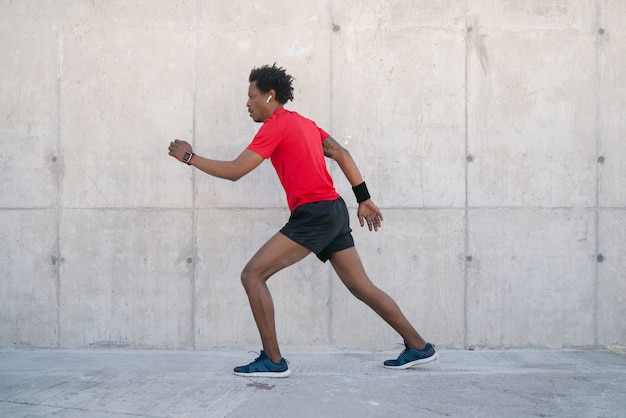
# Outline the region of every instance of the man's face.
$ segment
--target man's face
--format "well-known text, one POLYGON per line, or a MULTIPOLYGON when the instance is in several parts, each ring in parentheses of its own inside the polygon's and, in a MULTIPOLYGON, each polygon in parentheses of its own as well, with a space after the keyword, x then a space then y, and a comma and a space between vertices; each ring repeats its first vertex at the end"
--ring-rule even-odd
POLYGON ((248 100, 246 104, 251 118, 256 122, 262 122, 271 116, 273 106, 267 103, 267 100, 270 95, 269 93, 263 93, 256 87, 256 81, 250 82, 248 93, 248 100))

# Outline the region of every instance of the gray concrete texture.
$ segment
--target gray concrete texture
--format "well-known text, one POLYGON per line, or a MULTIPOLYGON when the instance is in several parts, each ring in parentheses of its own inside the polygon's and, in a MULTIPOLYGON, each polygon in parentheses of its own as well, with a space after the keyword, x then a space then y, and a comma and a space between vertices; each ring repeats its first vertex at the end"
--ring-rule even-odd
MULTIPOLYGON (((0 347, 69 348, 110 347, 188 349, 259 346, 258 336, 238 274, 257 248, 286 222, 288 215, 283 192, 269 162, 236 183, 211 178, 167 156, 167 143, 176 137, 193 142, 196 153, 216 159, 232 159, 248 144, 258 127, 246 115, 247 79, 251 67, 278 62, 296 78, 295 102, 287 106, 315 120, 351 151, 385 217, 383 230, 373 234, 358 228, 350 187, 335 164, 328 162, 337 187, 350 204, 357 248, 373 281, 393 296, 424 337, 445 348, 603 347, 626 343, 626 157, 626 82, 626 2, 619 0, 443 1, 318 0, 204 1, 200 0, 82 1, 0 0, 0 235, 0 347)), ((373 350, 393 348, 400 338, 344 288, 329 267, 310 257, 269 281, 276 305, 279 340, 286 346, 305 349, 331 347, 373 350)))
POLYGON ((302 351, 286 353, 293 373, 288 379, 244 378, 232 375, 232 366, 250 361, 255 355, 233 350, 186 351, 170 350, 8 350, 0 351, 0 416, 7 417, 121 418, 126 417, 327 417, 588 417, 622 418, 626 410, 626 359, 605 350, 442 350, 440 360, 409 370, 389 370, 382 367, 380 362, 398 353, 342 350, 302 351))

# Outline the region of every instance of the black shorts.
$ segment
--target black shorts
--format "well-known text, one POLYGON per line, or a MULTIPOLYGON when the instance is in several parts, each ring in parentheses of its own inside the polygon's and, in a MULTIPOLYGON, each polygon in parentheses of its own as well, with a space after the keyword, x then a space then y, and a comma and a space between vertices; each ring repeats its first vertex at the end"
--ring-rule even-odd
POLYGON ((313 252, 323 263, 329 259, 331 254, 355 246, 351 233, 348 210, 343 199, 339 198, 333 201, 320 201, 302 205, 293 210, 288 223, 279 231, 284 235, 313 252))

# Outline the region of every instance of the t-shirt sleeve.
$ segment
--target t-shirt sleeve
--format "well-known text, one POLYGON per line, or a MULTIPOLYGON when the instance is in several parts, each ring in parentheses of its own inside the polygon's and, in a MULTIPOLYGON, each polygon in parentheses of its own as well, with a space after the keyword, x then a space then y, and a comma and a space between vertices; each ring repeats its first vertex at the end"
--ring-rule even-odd
POLYGON ((257 153, 267 159, 270 158, 276 148, 279 144, 282 137, 277 130, 276 124, 269 122, 271 123, 264 123, 259 130, 247 148, 248 149, 257 153))
POLYGON ((328 134, 328 133, 321 128, 318 127, 319 133, 320 133, 320 137, 322 142, 331 135, 328 134))

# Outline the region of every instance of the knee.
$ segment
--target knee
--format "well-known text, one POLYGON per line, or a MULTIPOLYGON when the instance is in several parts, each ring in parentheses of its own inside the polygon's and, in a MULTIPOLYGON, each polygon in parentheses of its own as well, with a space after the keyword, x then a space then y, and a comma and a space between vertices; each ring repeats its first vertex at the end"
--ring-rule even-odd
POLYGON ((353 296, 357 298, 359 300, 365 302, 366 297, 365 297, 364 293, 361 289, 355 288, 349 288, 349 290, 353 296))
POLYGON ((240 279, 243 286, 247 291, 253 288, 259 281, 259 275, 255 273, 253 269, 248 266, 246 266, 241 273, 240 279))
POLYGON ((361 301, 367 303, 372 297, 375 290, 376 290, 373 285, 371 286, 349 286, 348 289, 351 293, 354 296, 361 301))
POLYGON ((247 267, 241 272, 240 279, 242 284, 244 288, 248 289, 250 285, 252 279, 250 278, 252 277, 250 273, 248 268, 247 267))

